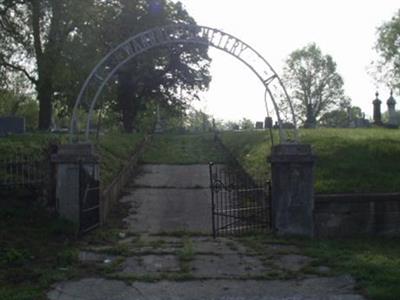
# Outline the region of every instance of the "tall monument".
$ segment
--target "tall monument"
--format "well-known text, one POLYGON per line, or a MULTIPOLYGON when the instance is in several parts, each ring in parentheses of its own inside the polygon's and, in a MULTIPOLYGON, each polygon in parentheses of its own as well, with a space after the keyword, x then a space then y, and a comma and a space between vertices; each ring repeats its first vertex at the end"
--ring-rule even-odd
POLYGON ((374 125, 381 126, 383 125, 381 117, 381 105, 382 101, 378 98, 380 93, 376 92, 376 97, 374 101, 373 102, 373 115, 374 125))
POLYGON ((394 128, 398 128, 399 126, 395 108, 396 102, 393 96, 393 90, 391 90, 390 96, 388 100, 387 99, 388 113, 389 119, 388 123, 388 127, 394 128))

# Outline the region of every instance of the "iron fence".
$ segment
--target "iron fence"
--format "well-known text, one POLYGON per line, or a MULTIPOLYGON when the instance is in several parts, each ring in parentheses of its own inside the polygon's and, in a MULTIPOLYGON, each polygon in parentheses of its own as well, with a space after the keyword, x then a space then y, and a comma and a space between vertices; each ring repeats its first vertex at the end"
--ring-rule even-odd
POLYGON ((210 181, 212 208, 212 219, 213 233, 214 237, 226 235, 241 235, 250 232, 270 230, 271 215, 270 212, 271 186, 269 181, 258 183, 254 182, 251 178, 242 172, 233 170, 223 165, 218 166, 210 163, 210 181))
POLYGON ((29 188, 41 186, 45 183, 48 172, 48 164, 44 158, 38 157, 31 157, 24 155, 18 155, 18 154, 11 157, 0 159, 0 189, 13 189, 17 187, 27 187, 29 188))

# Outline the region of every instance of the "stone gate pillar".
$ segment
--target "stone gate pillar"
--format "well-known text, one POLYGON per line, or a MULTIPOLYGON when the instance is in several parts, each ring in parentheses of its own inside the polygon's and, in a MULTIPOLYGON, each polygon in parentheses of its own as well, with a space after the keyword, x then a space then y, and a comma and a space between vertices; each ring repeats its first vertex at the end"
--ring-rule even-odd
POLYGON ((84 168, 94 175, 95 179, 98 180, 99 176, 99 161, 93 152, 93 145, 89 143, 84 144, 66 144, 59 147, 58 153, 53 156, 52 159, 56 166, 56 210, 61 217, 74 223, 79 229, 81 226, 81 197, 83 184, 81 181, 81 168, 84 168))
POLYGON ((271 155, 269 159, 272 167, 272 224, 273 228, 278 235, 294 235, 314 237, 314 219, 313 215, 314 207, 314 167, 316 158, 312 151, 311 146, 306 144, 281 144, 273 147, 271 155))

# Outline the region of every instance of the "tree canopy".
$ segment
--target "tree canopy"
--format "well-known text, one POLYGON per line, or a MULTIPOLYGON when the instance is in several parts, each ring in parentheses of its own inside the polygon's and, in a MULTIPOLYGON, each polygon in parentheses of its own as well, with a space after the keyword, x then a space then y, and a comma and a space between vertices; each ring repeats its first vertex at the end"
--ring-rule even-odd
POLYGON ((391 87, 400 90, 400 8, 394 16, 393 16, 391 20, 386 22, 377 29, 378 38, 375 47, 377 51, 380 56, 381 60, 377 62, 377 74, 381 81, 383 81, 391 87))
MULTIPOLYGON (((64 116, 70 114, 79 89, 91 70, 104 55, 127 38, 152 27, 176 23, 196 24, 179 2, 168 0, 116 0, 110 1, 88 0, 65 0, 61 1, 51 0, 5 0, 0 3, 0 87, 9 88, 13 86, 12 74, 22 74, 35 90, 39 104, 39 128, 46 130, 51 126, 53 110, 64 116)), ((149 107, 144 100, 158 101, 176 111, 178 107, 185 107, 186 102, 195 97, 197 91, 208 87, 209 81, 207 47, 199 47, 178 45, 173 47, 152 50, 126 65, 118 75, 117 86, 106 89, 106 103, 103 102, 103 113, 119 117, 123 121, 125 129, 130 130, 138 111, 149 107)))
POLYGON ((293 101, 295 112, 300 120, 303 121, 305 127, 315 127, 317 121, 322 115, 340 104, 344 99, 343 80, 336 70, 336 64, 330 55, 324 55, 316 44, 314 43, 300 49, 294 51, 289 55, 284 68, 283 79, 293 101))

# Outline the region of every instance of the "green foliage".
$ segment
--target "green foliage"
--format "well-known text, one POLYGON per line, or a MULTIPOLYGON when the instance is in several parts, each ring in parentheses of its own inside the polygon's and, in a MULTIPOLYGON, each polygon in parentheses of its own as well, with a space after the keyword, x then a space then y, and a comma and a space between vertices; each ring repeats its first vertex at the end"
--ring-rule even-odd
POLYGON ((101 183, 103 187, 105 187, 112 182, 114 178, 123 168, 126 164, 127 160, 132 156, 136 148, 143 139, 143 135, 139 134, 126 134, 120 133, 114 132, 116 133, 111 133, 100 138, 97 142, 96 148, 99 154, 100 158, 101 183))
POLYGON ((178 251, 177 255, 179 259, 180 263, 181 271, 185 273, 190 273, 190 264, 189 264, 194 258, 194 250, 192 241, 189 236, 185 236, 184 238, 183 236, 183 247, 178 251))
POLYGON ((14 195, 10 196, 2 195, 0 199, 0 238, 1 242, 0 253, 0 299, 45 299, 45 291, 57 280, 67 279, 69 273, 59 268, 72 268, 77 258, 74 241, 75 235, 68 233, 68 226, 49 213, 32 199, 28 198, 19 198, 14 195), (60 224, 67 226, 65 232, 60 224), (59 229, 54 232, 54 228, 59 229))
MULTIPOLYGON (((292 99, 295 110, 300 119, 305 122, 305 126, 312 126, 321 115, 336 106, 344 97, 343 84, 343 80, 336 70, 336 64, 330 55, 323 55, 319 47, 314 43, 292 52, 286 62, 283 79, 292 99)), ((283 108, 288 109, 283 103, 283 108)))
POLYGON ((358 283, 366 292, 369 298, 379 300, 400 299, 400 288, 398 284, 400 276, 400 244, 398 239, 374 239, 329 240, 307 241, 302 245, 305 249, 306 254, 316 257, 318 259, 317 263, 333 268, 337 272, 350 274, 355 277, 358 283))
POLYGON ((359 119, 363 117, 362 111, 359 107, 355 106, 351 107, 349 104, 349 106, 338 109, 333 110, 326 113, 320 118, 319 123, 322 127, 335 128, 348 128, 351 120, 359 119))
POLYGON ((0 265, 19 266, 20 266, 27 262, 31 256, 31 255, 28 250, 29 249, 20 249, 11 248, 7 249, 1 249, 0 252, 0 265))
POLYGON ((26 126, 27 130, 33 130, 37 128, 37 116, 39 109, 38 103, 31 97, 27 95, 21 94, 16 94, 15 92, 7 90, 0 90, 0 116, 16 116, 25 118, 26 126))
MULTIPOLYGON (((10 196, 1 194, 0 199, 0 239, 1 243, 0 252, 0 299, 46 299, 45 293, 54 282, 71 279, 79 275, 78 268, 78 246, 75 240, 76 230, 74 225, 49 213, 33 199, 29 198, 19 199, 17 193, 10 196)), ((98 143, 98 150, 101 157, 101 173, 104 179, 103 184, 109 183, 125 164, 141 139, 142 135, 131 135, 114 133, 103 137, 98 143)), ((45 146, 50 141, 64 142, 67 136, 57 136, 49 134, 30 134, 32 135, 12 136, 0 139, 0 153, 14 157, 15 152, 33 156, 41 152, 45 146)), ((113 231, 114 241, 118 237, 117 232, 113 231)), ((109 232, 104 239, 109 242, 110 236, 109 232)), ((96 236, 97 241, 101 238, 96 236)))
MULTIPOLYGON (((141 117, 140 113, 148 111, 154 112, 152 105, 148 106, 149 102, 160 105, 163 109, 182 114, 186 108, 188 103, 195 98, 198 92, 207 88, 211 79, 208 69, 210 60, 207 53, 208 46, 182 43, 178 45, 172 44, 165 47, 157 47, 146 51, 137 58, 130 61, 119 69, 117 85, 104 91, 103 103, 109 112, 113 112, 118 121, 122 121, 123 128, 127 133, 141 127, 137 119, 141 117)), ((95 47, 98 52, 104 55, 112 48, 117 46, 125 40, 151 28, 174 24, 195 24, 194 20, 180 3, 168 0, 152 1, 128 0, 119 0, 102 5, 98 4, 102 19, 95 21, 97 26, 93 26, 92 31, 85 32, 83 39, 86 43, 85 36, 94 44, 90 47, 95 47), (93 32, 97 35, 102 37, 102 42, 93 39, 93 32)), ((84 52, 88 52, 85 47, 77 45, 84 52)))
MULTIPOLYGON (((271 146, 270 137, 266 131, 236 132, 232 131, 230 132, 221 132, 220 137, 223 143, 249 174, 258 180, 264 180, 270 177, 270 171, 267 162, 267 156, 269 155, 271 146)), ((277 140, 277 136, 275 131, 275 140, 277 140)))
POLYGON ((212 117, 209 115, 200 110, 196 110, 192 109, 188 114, 186 118, 186 129, 190 131, 191 132, 207 132, 212 130, 212 117))
POLYGON ((399 52, 400 44, 400 8, 394 15, 391 20, 386 22, 381 26, 377 30, 378 35, 378 39, 375 48, 382 59, 376 63, 378 77, 387 84, 389 84, 393 87, 395 87, 400 91, 400 50, 399 52))
MULTIPOLYGON (((40 129, 48 129, 51 124, 53 106, 57 117, 61 120, 70 114, 78 92, 88 74, 104 55, 129 37, 154 27, 176 23, 195 24, 193 19, 181 4, 170 0, 150 1, 133 0, 99 1, 81 0, 51 1, 7 0, 4 5, 0 4, 0 75, 0 87, 16 87, 15 77, 23 76, 26 84, 25 91, 35 88, 40 105, 39 124, 40 129)), ((145 108, 144 102, 155 100, 166 106, 179 106, 181 100, 178 96, 178 88, 186 90, 184 102, 193 97, 197 91, 206 89, 210 81, 210 76, 208 71, 209 61, 206 45, 198 46, 188 44, 150 50, 141 55, 139 64, 137 59, 118 73, 120 83, 125 74, 128 84, 123 91, 128 97, 128 101, 120 101, 122 96, 112 84, 106 86, 103 94, 104 105, 100 100, 96 109, 102 110, 106 125, 110 126, 109 117, 113 116, 113 124, 119 124, 118 113, 129 111, 134 116, 137 111, 145 108), (138 102, 134 106, 132 100, 138 102)), ((90 103, 84 103, 83 106, 86 110, 90 103)))
MULTIPOLYGON (((394 300, 400 298, 400 289, 398 283, 400 276, 400 241, 397 239, 385 238, 363 238, 341 239, 314 239, 292 238, 285 238, 262 234, 252 236, 242 237, 240 241, 259 255, 263 256, 268 260, 271 253, 265 251, 270 244, 277 245, 275 244, 292 245, 296 246, 302 254, 315 258, 311 266, 325 266, 331 268, 331 275, 339 275, 348 274, 353 276, 357 282, 357 286, 365 296, 372 300, 394 300)), ((280 254, 288 254, 286 251, 282 253, 280 254)))
POLYGON ((240 121, 240 126, 241 130, 253 130, 254 128, 254 124, 250 119, 244 118, 240 121))
POLYGON ((216 163, 225 161, 224 155, 222 151, 216 147, 213 134, 209 133, 204 134, 169 134, 155 135, 151 144, 146 151, 141 161, 145 163, 164 164, 196 164, 207 163, 211 161, 216 163))
POLYGON ((15 135, 0 138, 0 152, 2 158, 16 158, 16 156, 26 156, 32 158, 42 157, 46 149, 49 144, 54 144, 63 143, 67 140, 67 136, 47 133, 29 133, 31 134, 15 135))
MULTIPOLYGON (((317 156, 315 190, 320 193, 367 192, 399 192, 400 178, 397 174, 400 164, 395 158, 400 154, 400 131, 375 128, 377 129, 330 129, 300 130, 300 138, 302 142, 311 144, 317 156)), ((254 178, 260 179, 267 178, 270 166, 267 160, 271 145, 268 132, 221 132, 221 139, 225 145, 239 161, 242 165, 254 178)))

